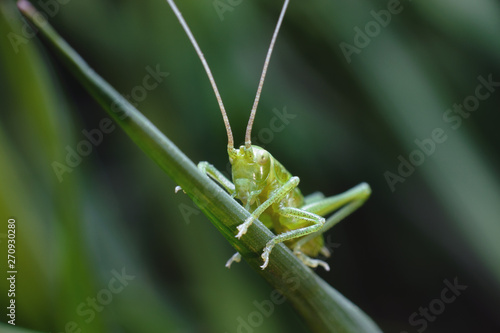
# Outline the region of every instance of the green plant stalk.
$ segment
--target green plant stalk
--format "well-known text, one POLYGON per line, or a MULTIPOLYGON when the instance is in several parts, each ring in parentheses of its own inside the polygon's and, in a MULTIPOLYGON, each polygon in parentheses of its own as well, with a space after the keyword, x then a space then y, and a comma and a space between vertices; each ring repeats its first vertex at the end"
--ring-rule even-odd
POLYGON ((269 266, 264 270, 260 270, 261 261, 260 254, 267 241, 274 235, 260 222, 256 220, 245 236, 239 240, 235 238, 237 226, 248 217, 249 213, 245 210, 222 189, 206 176, 199 172, 194 163, 189 159, 145 117, 88 66, 84 60, 74 51, 27 0, 19 0, 18 5, 19 9, 26 17, 43 35, 67 67, 109 114, 141 149, 150 157, 178 184, 203 212, 234 248, 239 252, 252 268, 285 296, 307 323, 313 332, 381 332, 375 323, 362 311, 319 277, 292 254, 290 250, 281 244, 275 247, 271 255, 269 266))

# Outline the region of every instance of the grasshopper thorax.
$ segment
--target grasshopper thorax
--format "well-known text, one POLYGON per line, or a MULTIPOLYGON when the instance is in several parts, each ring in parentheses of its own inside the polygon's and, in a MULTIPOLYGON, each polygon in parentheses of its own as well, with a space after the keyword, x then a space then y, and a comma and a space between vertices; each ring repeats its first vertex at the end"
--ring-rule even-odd
POLYGON ((272 169, 272 156, 264 149, 255 145, 251 145, 250 147, 242 146, 238 149, 228 149, 229 159, 232 166, 232 176, 235 187, 235 196, 242 201, 245 206, 252 205, 265 187, 272 169))

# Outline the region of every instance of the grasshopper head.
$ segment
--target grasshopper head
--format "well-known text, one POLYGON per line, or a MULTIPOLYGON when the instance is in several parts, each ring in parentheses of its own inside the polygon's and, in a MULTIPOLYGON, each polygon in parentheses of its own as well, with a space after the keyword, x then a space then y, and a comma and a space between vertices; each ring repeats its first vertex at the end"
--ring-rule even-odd
POLYGON ((189 38, 203 65, 208 76, 220 108, 227 134, 228 140, 228 150, 230 162, 232 166, 233 180, 236 191, 235 195, 248 207, 254 203, 258 196, 264 189, 273 164, 278 164, 267 151, 260 147, 251 145, 251 132, 258 104, 275 42, 287 8, 289 0, 285 0, 268 49, 254 102, 250 114, 245 136, 245 146, 241 146, 239 150, 234 148, 234 141, 232 132, 224 105, 212 74, 207 62, 198 44, 191 31, 173 0, 167 0, 173 11, 177 17, 189 38))
POLYGON ((272 162, 272 156, 264 149, 255 145, 251 145, 250 147, 241 146, 238 150, 233 148, 228 150, 230 162, 232 166, 232 175, 234 186, 235 184, 236 197, 242 201, 244 205, 248 207, 254 203, 257 197, 265 187, 269 175, 271 170, 272 162))

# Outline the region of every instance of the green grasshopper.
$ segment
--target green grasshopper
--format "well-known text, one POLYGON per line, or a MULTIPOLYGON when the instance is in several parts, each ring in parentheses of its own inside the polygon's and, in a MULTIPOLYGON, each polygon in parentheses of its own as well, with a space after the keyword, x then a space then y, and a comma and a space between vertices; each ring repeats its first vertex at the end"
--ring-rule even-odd
MULTIPOLYGON (((290 174, 271 154, 261 147, 251 144, 251 132, 267 69, 276 39, 288 5, 289 0, 285 0, 269 47, 246 131, 245 144, 238 149, 234 149, 234 141, 228 118, 216 84, 209 67, 192 33, 173 0, 167 0, 194 47, 204 67, 212 86, 221 111, 228 138, 228 154, 232 169, 232 182, 213 166, 207 162, 199 162, 198 167, 202 173, 211 177, 230 193, 233 198, 237 198, 251 214, 238 228, 237 239, 241 238, 257 218, 267 227, 275 231, 277 235, 267 243, 261 256, 264 262, 260 268, 264 269, 268 266, 270 254, 275 245, 284 242, 303 263, 311 267, 323 266, 328 272, 329 266, 326 262, 313 258, 321 254, 328 258, 330 252, 324 245, 323 233, 361 206, 369 197, 371 190, 368 184, 362 183, 344 193, 326 198, 319 192, 304 198, 298 187, 299 178, 290 174), (323 216, 336 212, 326 220, 323 216)), ((226 262, 226 268, 241 260, 241 255, 237 253, 226 262)))

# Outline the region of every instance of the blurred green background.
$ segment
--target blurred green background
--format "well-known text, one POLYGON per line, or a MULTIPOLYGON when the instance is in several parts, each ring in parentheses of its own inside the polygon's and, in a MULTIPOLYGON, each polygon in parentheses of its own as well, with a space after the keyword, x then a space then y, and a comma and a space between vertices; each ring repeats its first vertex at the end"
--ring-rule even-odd
MULTIPOLYGON (((335 254, 328 261, 333 271, 317 273, 372 317, 385 332, 500 332, 500 153, 500 83, 478 88, 482 80, 500 82, 500 2, 491 0, 393 1, 291 1, 268 72, 254 128, 257 144, 264 146, 300 180, 303 194, 319 191, 331 196, 366 180, 372 187, 373 195, 360 210, 325 235, 335 254), (456 281, 468 287, 442 310, 437 304, 447 283, 456 281), (292 115, 278 132, 272 130, 276 110, 292 115), (419 311, 431 305, 439 314, 425 321, 419 311), (430 143, 432 132, 441 129, 441 143, 430 143), (470 111, 453 112, 453 107, 465 103, 470 111), (415 161, 416 167, 400 166, 402 159, 415 161), (414 141, 427 143, 421 149, 414 141)), ((258 315, 258 303, 269 299, 272 289, 243 262, 228 270, 223 265, 234 251, 184 194, 174 194, 175 185, 119 128, 103 134, 97 145, 81 143, 88 140, 82 131, 93 132, 107 116, 20 18, 13 1, 0 0, 0 171, 1 253, 6 253, 7 218, 17 219, 17 325, 42 332, 218 332, 306 332, 306 328, 288 304, 277 305, 269 315, 258 315), (57 178, 53 162, 65 164, 68 152, 80 149, 86 153, 57 178)), ((100 75, 135 103, 138 108, 195 162, 207 160, 222 170, 227 168, 226 136, 219 110, 205 71, 166 1, 45 0, 36 3, 53 25, 100 75), (153 87, 144 77, 156 69, 170 74, 153 87)), ((258 0, 177 1, 210 65, 226 105, 237 143, 241 143, 269 41, 283 2, 258 0)), ((6 279, 0 279, 2 309, 8 303, 6 279)))

